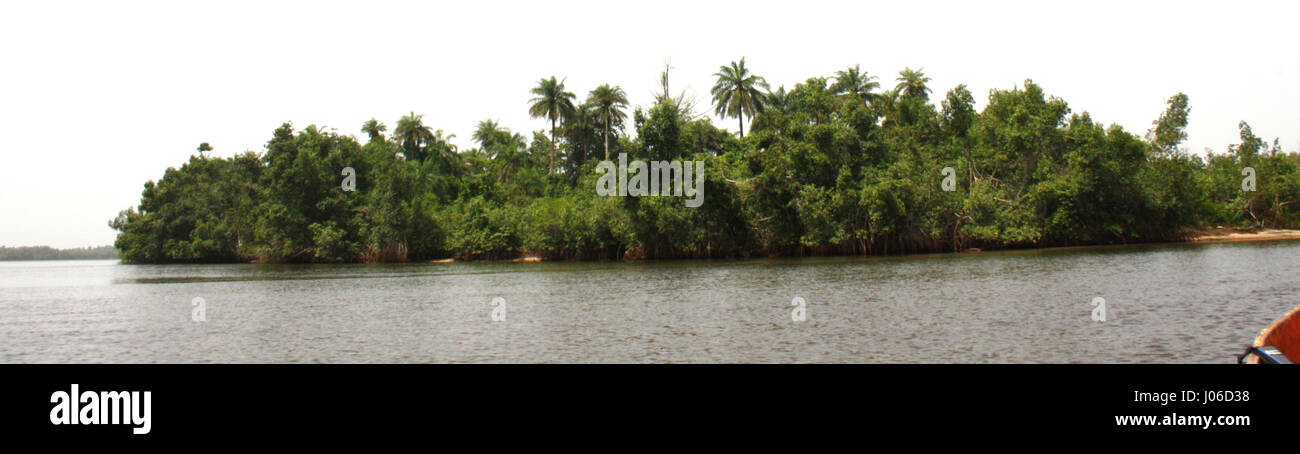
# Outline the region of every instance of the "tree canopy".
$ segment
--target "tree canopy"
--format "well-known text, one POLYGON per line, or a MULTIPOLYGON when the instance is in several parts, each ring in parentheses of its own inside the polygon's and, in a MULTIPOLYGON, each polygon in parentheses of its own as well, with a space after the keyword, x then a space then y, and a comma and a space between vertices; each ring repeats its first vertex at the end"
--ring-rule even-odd
POLYGON ((980 110, 966 85, 953 86, 936 105, 930 102, 930 79, 919 70, 903 69, 893 88, 878 93, 879 83, 857 66, 773 90, 741 60, 720 67, 712 92, 714 113, 739 120, 737 135, 696 114, 684 96, 670 97, 663 73, 664 96, 632 109, 625 92, 612 83, 594 87, 581 105, 555 76, 539 80, 527 112, 550 123, 550 131, 515 132, 493 120, 481 120, 470 136, 476 147, 461 151, 452 144, 453 135, 427 125, 415 111, 400 117, 389 139, 384 124, 373 118, 363 124, 366 142, 314 125, 299 129, 287 122, 272 130, 264 150, 218 158, 202 152, 144 185, 139 205, 123 211, 109 224, 119 231, 115 246, 127 262, 370 262, 438 259, 498 259, 532 255, 553 259, 615 259, 843 254, 878 254, 1178 240, 1201 228, 1223 227, 1300 227, 1300 156, 1260 137, 1245 121, 1239 125, 1240 142, 1203 157, 1182 150, 1191 110, 1187 95, 1172 95, 1144 137, 1098 121, 1029 80, 1012 88, 989 90, 980 110), (632 160, 688 160, 705 162, 705 199, 702 207, 689 208, 673 197, 600 197, 595 191, 597 160, 625 154, 632 160), (340 187, 348 168, 353 172, 355 191, 340 187))

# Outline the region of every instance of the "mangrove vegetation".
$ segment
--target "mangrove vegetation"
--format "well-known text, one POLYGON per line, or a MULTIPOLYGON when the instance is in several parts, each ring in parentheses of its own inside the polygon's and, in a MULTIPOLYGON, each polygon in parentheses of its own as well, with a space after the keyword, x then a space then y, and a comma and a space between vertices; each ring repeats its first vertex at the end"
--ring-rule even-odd
POLYGON ((450 135, 411 111, 390 126, 377 119, 364 120, 360 139, 314 125, 298 128, 286 122, 272 131, 263 151, 213 158, 207 142, 179 168, 168 168, 159 180, 146 182, 139 205, 123 211, 109 224, 119 232, 115 245, 126 262, 382 262, 452 258, 464 260, 519 258, 623 260, 649 258, 728 257, 830 254, 877 254, 1180 240, 1200 228, 1220 226, 1293 227, 1300 225, 1300 157, 1258 137, 1246 122, 1239 123, 1240 142, 1204 157, 1182 148, 1191 109, 1188 96, 1175 93, 1142 136, 1077 111, 1030 80, 1013 88, 990 90, 983 108, 975 110, 975 95, 962 84, 939 96, 922 70, 907 68, 894 77, 879 78, 857 66, 774 89, 742 59, 719 68, 709 107, 668 89, 668 73, 661 74, 662 91, 649 104, 633 107, 621 87, 604 83, 583 94, 552 75, 518 91, 532 117, 545 121, 546 129, 525 134, 485 118, 470 135, 474 146, 459 150, 450 135), (704 206, 689 209, 678 199, 658 197, 602 197, 596 194, 596 163, 625 153, 630 159, 704 161, 706 170, 704 206), (709 120, 710 110, 736 128, 734 132, 709 120))

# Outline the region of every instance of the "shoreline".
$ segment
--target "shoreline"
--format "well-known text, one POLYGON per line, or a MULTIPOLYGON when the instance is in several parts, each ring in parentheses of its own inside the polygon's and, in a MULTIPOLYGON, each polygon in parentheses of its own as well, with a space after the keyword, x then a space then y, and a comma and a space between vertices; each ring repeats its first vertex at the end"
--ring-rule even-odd
MULTIPOLYGON (((974 248, 963 251, 949 252, 932 252, 913 254, 903 254, 904 256, 919 255, 966 255, 990 252, 1020 250, 1020 251, 1124 247, 1142 244, 1207 244, 1288 241, 1300 240, 1300 229, 1259 229, 1218 227, 1213 229, 1194 232, 1187 240, 1138 243, 1043 247, 996 249, 985 250, 974 248)), ((466 260, 444 259, 427 261, 423 263, 442 264, 465 263, 527 263, 560 262, 565 260, 548 260, 535 256, 528 256, 519 258, 496 260, 466 260)))
POLYGON ((1300 240, 1300 230, 1288 229, 1261 229, 1257 230, 1245 229, 1219 229, 1201 232, 1189 240, 1183 242, 1205 244, 1241 242, 1264 242, 1294 240, 1300 240))

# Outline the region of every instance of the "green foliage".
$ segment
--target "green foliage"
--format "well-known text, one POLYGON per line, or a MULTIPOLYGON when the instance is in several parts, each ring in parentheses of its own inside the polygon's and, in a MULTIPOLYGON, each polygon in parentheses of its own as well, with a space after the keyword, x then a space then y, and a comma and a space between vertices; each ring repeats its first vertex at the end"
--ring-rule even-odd
POLYGON ((262 191, 257 184, 263 170, 256 155, 244 154, 229 159, 214 159, 194 155, 181 169, 169 168, 156 185, 152 180, 145 183, 138 211, 133 208, 123 211, 109 225, 121 232, 115 243, 124 260, 142 262, 223 262, 240 260, 246 251, 242 248, 253 238, 251 206, 262 191))
POLYGON ((636 111, 636 124, 640 146, 640 152, 632 154, 632 158, 647 160, 669 160, 678 159, 683 153, 682 133, 683 125, 686 121, 677 104, 665 99, 657 103, 650 111, 648 115, 643 115, 640 111, 636 111))
POLYGON ((1157 120, 1153 121, 1153 127, 1148 133, 1147 139, 1160 154, 1171 154, 1178 151, 1177 146, 1188 137, 1185 130, 1190 112, 1189 97, 1181 92, 1168 99, 1168 108, 1157 120))
POLYGON ((380 141, 384 140, 383 132, 387 131, 387 126, 373 118, 363 123, 361 130, 366 133, 371 142, 380 141))
POLYGON ((201 155, 145 184, 139 207, 123 211, 109 224, 120 232, 114 245, 129 262, 374 262, 436 259, 511 259, 528 255, 551 259, 618 259, 825 254, 871 254, 1175 240, 1198 228, 1218 226, 1300 227, 1300 156, 1265 142, 1241 122, 1241 142, 1203 159, 1180 148, 1191 109, 1187 95, 1175 94, 1144 139, 1072 109, 1031 81, 1007 90, 991 90, 982 111, 964 84, 949 90, 937 106, 929 101, 928 76, 905 68, 893 89, 878 93, 879 83, 857 66, 772 91, 740 61, 721 68, 713 92, 714 112, 724 117, 753 120, 750 136, 732 134, 695 114, 688 99, 669 96, 665 71, 663 93, 652 105, 636 108, 625 134, 627 95, 615 85, 596 86, 580 106, 557 78, 539 80, 528 112, 551 123, 549 132, 516 133, 491 120, 481 121, 470 137, 478 147, 462 152, 451 143, 453 136, 428 126, 413 112, 400 118, 390 139, 376 118, 362 124, 367 143, 313 126, 296 132, 288 123, 275 130, 264 151, 221 158, 201 155), (689 209, 679 197, 598 197, 596 162, 620 154, 646 161, 687 160, 705 163, 704 206, 689 209), (355 191, 344 190, 345 167, 354 170, 355 191), (1254 191, 1242 190, 1247 170, 1255 175, 1254 191))
POLYGON ((1205 220, 1219 225, 1254 227, 1289 227, 1300 225, 1300 209, 1296 205, 1300 198, 1300 155, 1283 152, 1276 140, 1271 148, 1257 136, 1245 121, 1239 124, 1240 143, 1230 146, 1226 154, 1209 154, 1206 169, 1200 177, 1201 188, 1206 196, 1203 207, 1205 220), (1243 181, 1253 171, 1255 183, 1254 191, 1245 190, 1243 181))
POLYGON ((859 65, 853 66, 836 72, 835 83, 831 88, 837 93, 851 96, 857 98, 855 102, 864 103, 868 102, 875 98, 874 90, 881 88, 875 76, 871 76, 861 70, 859 65))

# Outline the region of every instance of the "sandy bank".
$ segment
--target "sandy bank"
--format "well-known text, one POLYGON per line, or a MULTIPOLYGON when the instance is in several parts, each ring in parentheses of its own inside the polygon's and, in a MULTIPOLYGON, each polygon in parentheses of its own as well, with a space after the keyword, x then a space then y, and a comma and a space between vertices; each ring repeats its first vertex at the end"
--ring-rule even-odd
POLYGON ((1203 232, 1189 241, 1195 243, 1255 242, 1291 240, 1300 240, 1300 230, 1266 229, 1253 231, 1237 229, 1217 229, 1203 232))
MULTIPOLYGON (((532 256, 527 256, 519 258, 504 260, 478 260, 472 262, 495 263, 539 263, 543 261, 540 257, 532 256)), ((445 264, 456 263, 461 263, 453 258, 449 258, 447 259, 435 260, 428 262, 431 263, 445 264)))

